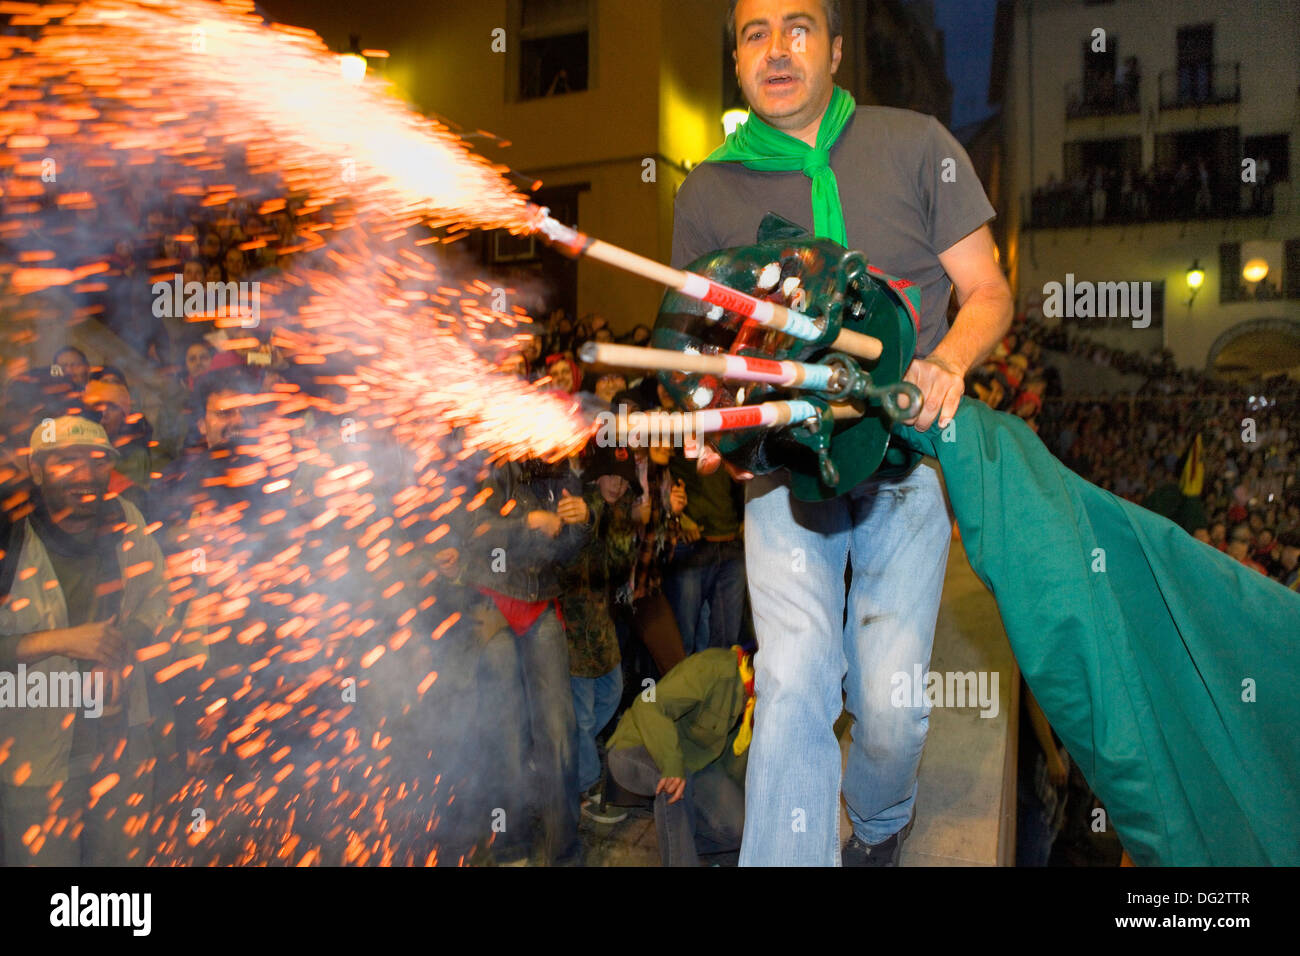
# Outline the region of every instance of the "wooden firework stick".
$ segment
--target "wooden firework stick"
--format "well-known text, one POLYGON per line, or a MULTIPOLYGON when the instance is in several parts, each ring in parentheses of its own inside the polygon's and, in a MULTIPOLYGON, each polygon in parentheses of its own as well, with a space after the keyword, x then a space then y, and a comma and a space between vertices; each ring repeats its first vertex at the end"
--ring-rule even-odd
POLYGON ((589 342, 580 348, 580 358, 586 363, 637 368, 666 370, 715 375, 722 378, 820 390, 827 390, 835 370, 830 366, 811 363, 726 354, 712 355, 694 354, 672 350, 589 342))
MULTIPOLYGON (((667 286, 690 297, 716 305, 755 321, 761 325, 806 341, 815 341, 822 331, 807 314, 740 292, 697 274, 675 269, 580 232, 553 219, 545 208, 535 207, 531 215, 531 227, 571 257, 586 256, 667 286)), ((873 337, 842 329, 833 344, 833 348, 870 361, 878 360, 883 350, 882 342, 873 337)))

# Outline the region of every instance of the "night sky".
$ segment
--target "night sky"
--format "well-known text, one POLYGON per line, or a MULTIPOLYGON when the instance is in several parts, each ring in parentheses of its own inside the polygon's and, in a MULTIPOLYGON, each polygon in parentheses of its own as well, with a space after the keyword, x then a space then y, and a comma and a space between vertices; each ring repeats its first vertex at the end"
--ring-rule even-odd
POLYGON ((951 126, 955 128, 984 119, 994 110, 987 105, 988 80, 990 72, 996 0, 934 0, 936 24, 944 33, 947 72, 954 89, 951 126))

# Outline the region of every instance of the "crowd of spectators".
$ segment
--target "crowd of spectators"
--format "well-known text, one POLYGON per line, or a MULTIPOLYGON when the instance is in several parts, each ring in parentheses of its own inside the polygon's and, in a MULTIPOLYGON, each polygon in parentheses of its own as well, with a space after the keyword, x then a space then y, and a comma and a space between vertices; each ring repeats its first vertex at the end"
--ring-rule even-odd
POLYGON ((1092 342, 1060 325, 1048 327, 1033 319, 1021 318, 993 356, 969 378, 968 394, 1024 418, 1065 465, 1098 486, 1174 520, 1190 534, 1290 587, 1298 588, 1297 559, 1300 555, 1300 438, 1289 424, 1300 419, 1300 385, 1283 375, 1250 385, 1217 378, 1199 370, 1177 368, 1168 350, 1143 356, 1092 342), (1132 394, 1063 395, 1058 371, 1050 365, 1053 350, 1145 379, 1132 394), (1193 452, 1204 471, 1199 481, 1186 465, 1193 452))
MULTIPOLYGON (((398 753, 407 766, 435 769, 460 784, 435 842, 456 851, 455 859, 560 863, 579 860, 578 820, 617 821, 627 812, 613 807, 602 742, 620 725, 625 746, 643 755, 621 796, 652 801, 661 817, 695 815, 694 754, 673 753, 676 737, 649 730, 670 702, 643 691, 689 657, 720 650, 677 671, 704 670, 679 693, 724 693, 743 709, 746 693, 733 647, 747 640, 740 487, 725 471, 703 476, 681 447, 601 448, 594 444, 570 461, 486 464, 482 455, 465 456, 460 474, 519 506, 506 516, 460 508, 436 547, 414 547, 402 579, 460 614, 436 646, 437 661, 408 661, 399 672, 447 675, 421 705, 441 715, 407 722, 458 728, 456 733, 409 734, 398 753), (665 768, 692 765, 640 794, 635 791, 647 761, 665 768), (507 830, 492 829, 494 809, 516 822, 507 830)), ((278 354, 220 348, 217 335, 194 338, 170 368, 185 397, 176 410, 190 420, 178 445, 166 448, 138 408, 127 374, 72 345, 60 347, 45 365, 8 381, 0 443, 8 566, 33 559, 20 543, 28 525, 55 549, 68 533, 54 504, 55 483, 38 478, 71 455, 68 494, 96 501, 95 520, 152 530, 140 553, 160 552, 149 573, 131 579, 155 614, 130 616, 87 597, 82 577, 105 572, 55 561, 50 573, 67 599, 66 620, 77 628, 69 641, 23 650, 16 632, 0 638, 0 666, 94 667, 114 676, 133 651, 173 645, 140 674, 131 714, 116 725, 70 722, 81 762, 65 767, 64 782, 76 819, 90 820, 91 761, 121 738, 150 773, 120 764, 138 783, 80 840, 55 839, 48 831, 49 809, 31 785, 44 777, 9 777, 0 796, 0 852, 8 862, 41 851, 37 862, 125 864, 159 858, 141 833, 119 825, 129 805, 133 821, 161 808, 195 780, 257 781, 258 762, 239 759, 225 735, 270 700, 262 686, 241 701, 238 686, 271 644, 220 641, 200 650, 205 663, 158 689, 157 670, 193 654, 212 627, 196 627, 188 615, 203 601, 167 602, 176 563, 200 551, 250 566, 266 554, 297 548, 294 536, 319 521, 302 467, 268 494, 245 476, 287 466, 261 457, 266 393, 294 373, 278 354), (257 543, 251 554, 238 551, 228 536, 232 517, 257 543), (47 451, 32 437, 54 422, 59 433, 47 451), (43 838, 25 840, 39 817, 43 838)), ((585 370, 574 357, 584 340, 611 341, 609 325, 596 315, 575 323, 557 313, 509 362, 515 372, 542 387, 633 410, 672 406, 654 379, 585 370)), ((181 862, 248 860, 250 851, 234 820, 255 828, 254 818, 235 812, 222 831, 181 862)), ((241 619, 273 634, 292 618, 277 601, 255 597, 241 619)), ((338 423, 315 406, 300 433, 318 446, 338 445, 338 423)), ((398 488, 421 480, 396 450, 390 480, 398 488)), ((719 734, 717 750, 738 730, 739 709, 725 726, 700 727, 695 735, 719 734)), ((665 862, 690 862, 686 843, 664 839, 665 862)), ((56 743, 49 728, 28 736, 33 754, 56 743)), ((740 832, 736 823, 710 845, 729 852, 740 832)), ((142 342, 141 367, 166 355, 157 344, 142 342)), ((729 781, 743 781, 743 761, 729 755, 729 781)), ((650 330, 639 326, 623 340, 644 344, 650 330)), ((382 708, 371 715, 380 727, 394 716, 382 708)))
MULTIPOLYGON (((499 789, 477 799, 531 813, 538 825, 493 844, 498 861, 565 861, 573 856, 580 814, 607 824, 627 816, 611 799, 654 801, 664 864, 695 863, 693 835, 699 800, 707 803, 719 788, 697 795, 692 775, 715 772, 727 780, 725 810, 712 806, 732 823, 700 837, 700 845, 718 853, 738 850, 739 825, 734 819, 744 762, 730 753, 725 767, 710 769, 738 730, 740 709, 711 724, 696 712, 712 697, 746 700, 734 649, 753 640, 746 612, 741 487, 723 470, 704 476, 681 446, 602 447, 595 438, 581 454, 557 463, 530 461, 497 465, 480 478, 480 490, 518 503, 507 516, 463 514, 438 559, 462 591, 456 604, 472 608, 482 658, 493 670, 479 682, 494 691, 473 709, 499 726, 502 698, 521 703, 509 716, 506 746, 491 749, 480 777, 499 789), (691 737, 670 730, 674 722, 692 713, 701 718, 691 737), (714 755, 701 763, 695 745, 707 737, 714 755), (517 807, 521 793, 531 793, 533 808, 517 807), (671 670, 675 676, 666 695, 659 683, 671 670), (533 768, 526 788, 518 767, 533 768), (607 763, 600 756, 608 739, 611 753, 607 763)), ((580 398, 591 410, 645 411, 673 406, 654 376, 638 377, 612 368, 586 369, 574 357, 584 341, 614 341, 607 321, 595 315, 576 322, 556 312, 507 359, 507 368, 538 386, 580 398)), ((625 343, 646 344, 650 330, 642 325, 622 337, 625 343)))
POLYGON ((1053 173, 1031 192, 1029 215, 1033 226, 1042 228, 1192 219, 1249 212, 1266 215, 1272 212, 1274 187, 1269 160, 1261 159, 1248 194, 1243 195, 1237 179, 1218 179, 1211 163, 1203 156, 1173 164, 1154 164, 1144 170, 1138 167, 1098 165, 1080 170, 1072 177, 1060 182, 1053 173))
MULTIPOLYGON (((435 834, 410 832, 461 861, 566 863, 582 859, 579 821, 617 822, 638 798, 653 804, 664 864, 694 864, 700 852, 734 852, 743 823, 744 725, 752 696, 752 630, 746 607, 742 489, 724 469, 705 476, 682 447, 605 448, 593 441, 580 455, 561 461, 488 462, 482 455, 455 456, 462 500, 510 504, 456 509, 432 534, 407 534, 384 594, 429 594, 437 600, 373 613, 391 632, 418 626, 441 634, 437 642, 397 644, 377 668, 398 686, 407 675, 439 674, 433 691, 362 704, 377 733, 408 731, 394 747, 397 766, 457 783, 435 834)), ((32 759, 0 766, 0 852, 7 861, 46 846, 45 861, 136 863, 155 858, 133 822, 198 779, 255 783, 268 765, 239 759, 231 732, 274 698, 247 690, 247 673, 273 655, 266 641, 295 621, 279 588, 255 600, 242 619, 261 628, 248 641, 215 641, 201 651, 205 662, 158 692, 157 669, 190 658, 211 632, 185 616, 202 601, 168 602, 168 574, 203 542, 210 561, 236 547, 222 537, 232 518, 256 530, 257 556, 304 551, 300 530, 328 527, 327 508, 305 489, 320 472, 258 458, 259 398, 295 374, 272 348, 228 351, 210 326, 178 352, 156 334, 135 341, 143 360, 170 369, 183 394, 184 439, 167 448, 137 406, 127 373, 68 345, 45 366, 7 383, 0 432, 0 496, 6 510, 0 553, 10 571, 32 558, 36 538, 52 557, 32 580, 0 570, 4 593, 62 593, 65 610, 26 622, 41 642, 15 625, 0 636, 0 669, 54 662, 100 669, 110 676, 114 722, 32 728, 25 753, 34 758, 66 737, 71 756, 62 778, 72 804, 85 797, 110 751, 119 774, 139 781, 107 801, 85 799, 81 845, 51 830, 44 794, 59 772, 32 759), (159 554, 149 574, 105 567, 95 549, 107 540, 159 554), (171 643, 171 651, 122 679, 125 655, 171 643), (114 580, 119 599, 103 602, 86 582, 114 580), (289 475, 253 495, 248 475, 266 474, 289 475), (122 543, 123 528, 151 527, 152 535, 122 543)), ((968 395, 1022 418, 1067 465, 1103 488, 1165 514, 1213 547, 1295 589, 1300 545, 1296 437, 1287 426, 1300 406, 1295 384, 1279 379, 1251 390, 1174 367, 1171 355, 1135 356, 1023 319, 969 380, 968 395), (1050 350, 1064 351, 1147 380, 1138 396, 1065 397, 1050 350), (1197 490, 1180 479, 1196 436, 1205 479, 1197 490)), ((671 398, 654 377, 585 366, 576 358, 583 343, 616 341, 608 321, 594 314, 575 321, 558 310, 534 328, 503 366, 537 386, 574 396, 593 409, 672 410, 671 398)), ((147 267, 174 261, 196 277, 233 279, 270 265, 268 229, 282 252, 293 230, 250 213, 176 239, 175 224, 155 222, 161 241, 147 267)), ((324 400, 304 410, 302 431, 336 468, 348 455, 324 400)), ((257 826, 255 814, 239 817, 195 859, 248 859, 244 829, 257 826)), ((383 486, 407 488, 427 478, 393 446, 383 486)), ((374 580, 364 549, 358 549, 355 581, 374 580)), ((648 345, 650 329, 639 325, 618 340, 648 345)))

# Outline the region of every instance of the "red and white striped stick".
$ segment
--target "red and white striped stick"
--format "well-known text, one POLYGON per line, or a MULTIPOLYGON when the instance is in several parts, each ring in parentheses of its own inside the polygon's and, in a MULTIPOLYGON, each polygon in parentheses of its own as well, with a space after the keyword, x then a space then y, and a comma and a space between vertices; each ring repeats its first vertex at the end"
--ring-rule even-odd
MULTIPOLYGON (((552 218, 547 209, 535 206, 530 210, 532 229, 572 258, 586 256, 660 283, 695 299, 713 304, 750 319, 761 325, 806 341, 814 341, 822 334, 813 319, 804 313, 737 291, 698 274, 675 269, 587 235, 552 218)), ((833 344, 833 348, 870 361, 878 360, 883 350, 879 339, 842 328, 833 344)))

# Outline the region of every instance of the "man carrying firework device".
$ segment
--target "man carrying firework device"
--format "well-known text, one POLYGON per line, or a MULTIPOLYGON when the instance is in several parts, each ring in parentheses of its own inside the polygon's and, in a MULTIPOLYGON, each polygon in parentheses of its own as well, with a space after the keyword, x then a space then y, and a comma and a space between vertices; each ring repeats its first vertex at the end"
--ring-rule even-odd
MULTIPOLYGON (((896 865, 913 817, 917 772, 928 725, 928 708, 890 705, 890 674, 928 668, 951 533, 950 519, 936 469, 924 461, 902 477, 873 475, 845 494, 820 502, 797 501, 782 470, 757 477, 733 470, 735 477, 748 480, 746 557, 756 636, 756 715, 746 783, 746 821, 740 865, 835 865, 841 862, 838 797, 841 785, 854 831, 841 856, 845 865, 896 865), (855 720, 846 773, 833 727, 843 703, 855 720), (845 626, 844 573, 847 559, 853 568, 845 626)), ((949 425, 964 391, 964 376, 988 355, 1011 325, 1012 296, 995 258, 988 222, 994 214, 964 150, 934 118, 901 109, 857 107, 852 96, 832 82, 843 52, 840 0, 732 0, 730 15, 737 78, 752 109, 748 121, 686 179, 676 199, 672 265, 679 268, 714 250, 751 244, 765 214, 772 212, 851 249, 865 250, 873 266, 918 286, 921 298, 916 353, 904 377, 923 395, 915 429, 949 425), (948 296, 955 287, 960 309, 950 329, 945 319, 948 296)), ((722 463, 716 452, 705 449, 699 465, 708 470, 722 463)))

